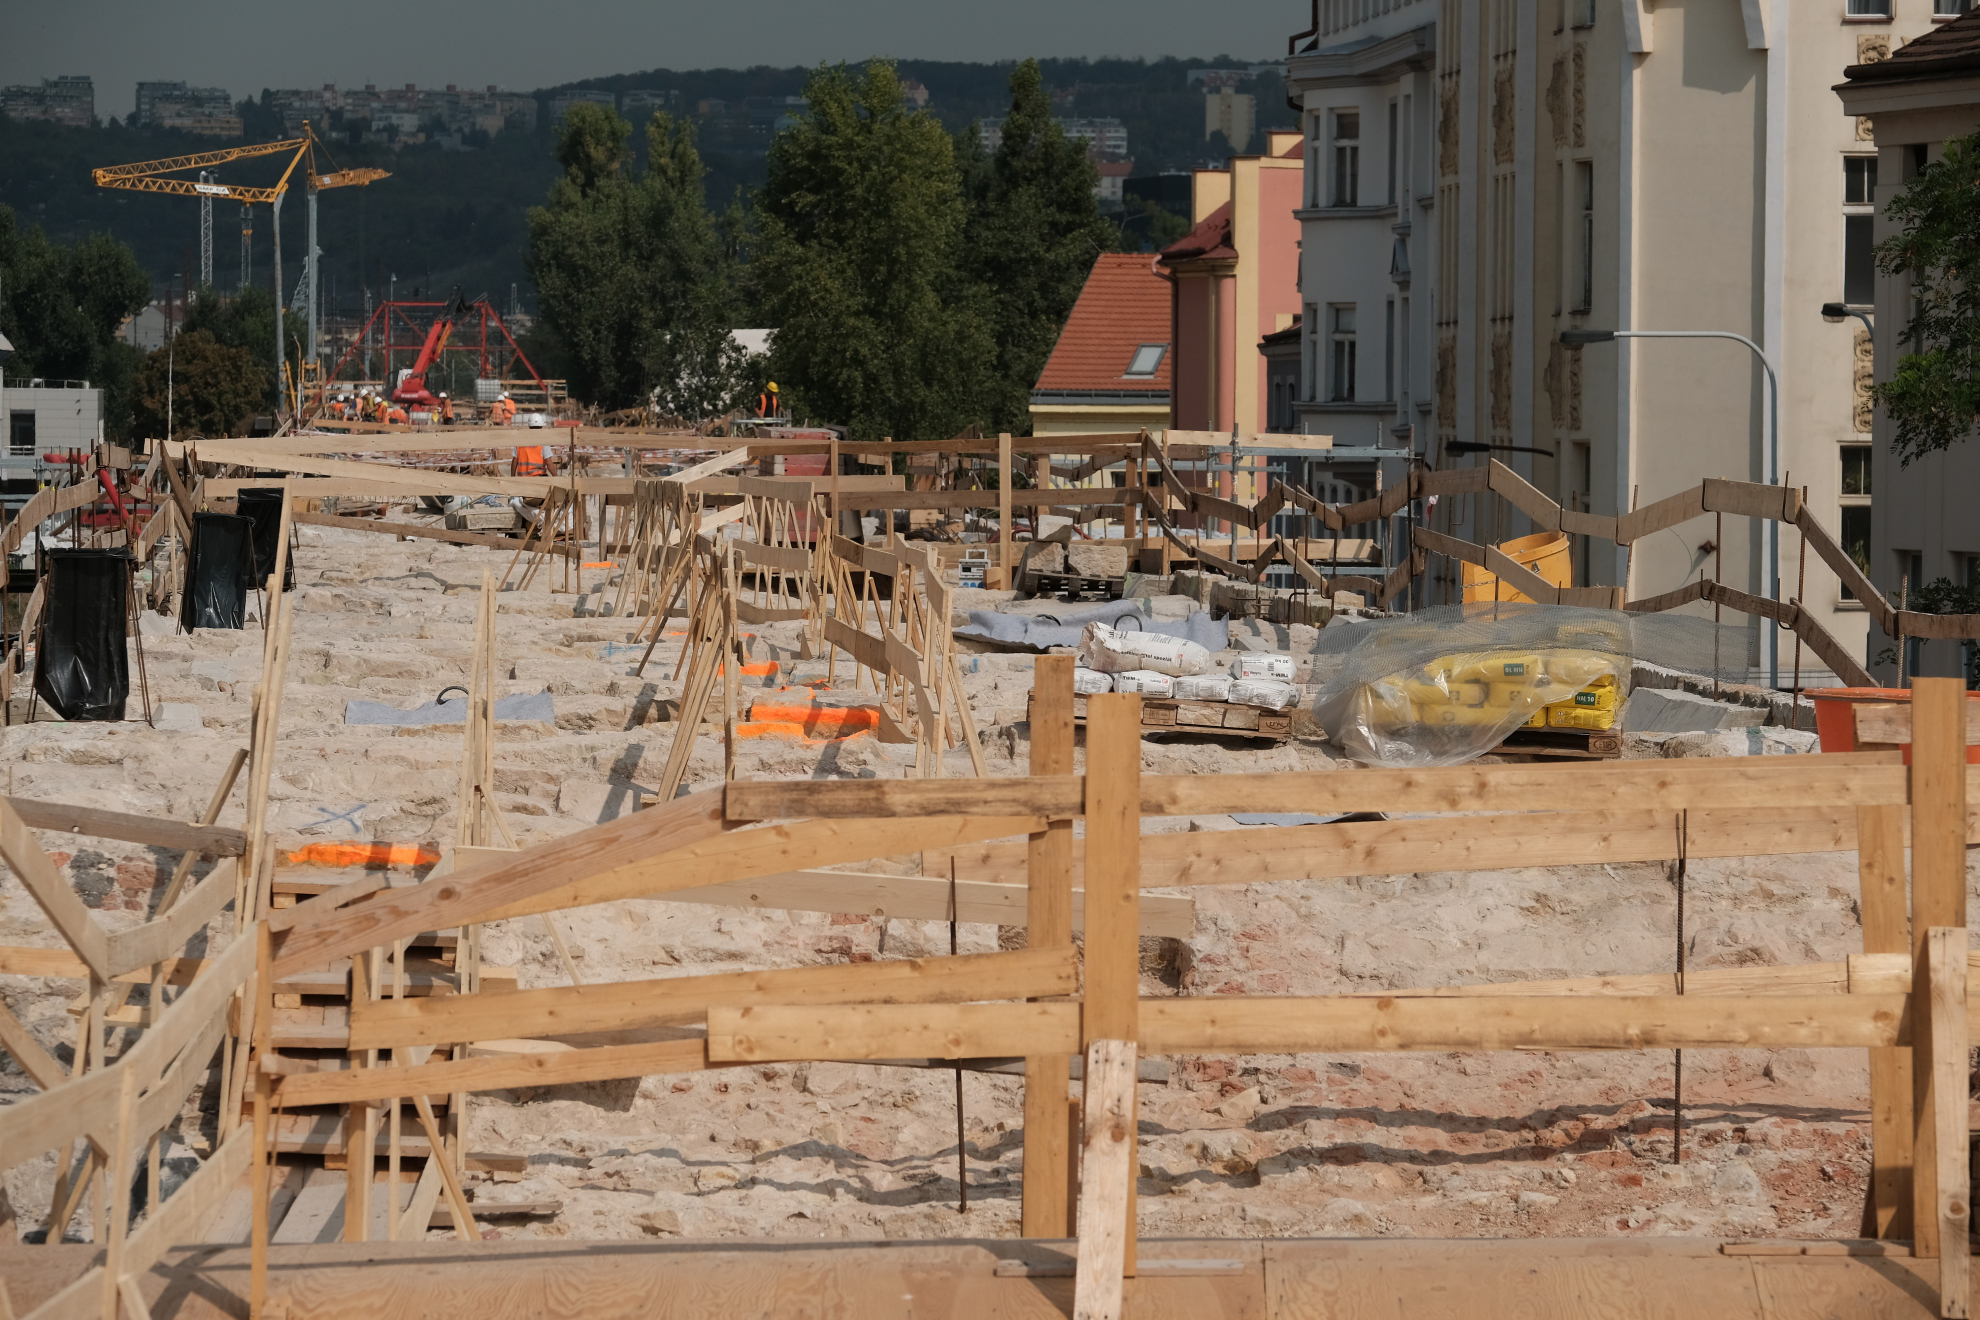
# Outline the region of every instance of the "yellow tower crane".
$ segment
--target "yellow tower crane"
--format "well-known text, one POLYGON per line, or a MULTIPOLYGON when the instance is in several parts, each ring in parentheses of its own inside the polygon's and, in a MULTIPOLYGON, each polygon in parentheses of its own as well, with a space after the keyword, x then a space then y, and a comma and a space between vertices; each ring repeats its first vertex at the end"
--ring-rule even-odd
POLYGON ((308 204, 304 288, 308 330, 307 359, 314 362, 318 354, 320 288, 316 201, 318 192, 331 188, 365 185, 389 177, 389 172, 374 167, 319 172, 316 153, 329 154, 305 120, 302 136, 294 139, 187 154, 158 160, 93 169, 92 174, 96 186, 198 198, 202 201, 202 278, 211 284, 211 204, 216 198, 241 201, 245 220, 249 207, 256 202, 270 204, 273 223, 274 255, 273 286, 276 309, 275 367, 278 384, 287 373, 281 339, 282 276, 281 263, 280 205, 297 167, 302 164, 308 204), (271 188, 216 183, 207 177, 206 169, 238 160, 293 152, 279 180, 271 188), (198 180, 169 176, 196 169, 202 172, 198 180))

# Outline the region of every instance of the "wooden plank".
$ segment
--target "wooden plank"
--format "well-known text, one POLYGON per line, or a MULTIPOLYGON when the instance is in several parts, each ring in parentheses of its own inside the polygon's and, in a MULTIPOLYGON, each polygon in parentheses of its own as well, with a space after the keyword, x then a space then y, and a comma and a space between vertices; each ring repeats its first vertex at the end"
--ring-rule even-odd
MULTIPOLYGON (((670 901, 769 910, 845 913, 897 919, 943 921, 950 917, 950 881, 940 875, 917 877, 846 871, 806 870, 754 877, 718 885, 648 896, 670 901)), ((1022 883, 996 884, 959 880, 955 886, 955 916, 961 922, 1028 928, 1028 887, 1022 883)), ((1143 937, 1189 938, 1195 931, 1195 903, 1185 897, 1143 896, 1140 932, 1143 937)), ((1084 892, 1076 889, 1071 894, 1072 930, 1084 930, 1084 892)))
POLYGON ((1908 1040, 1906 995, 1784 995, 1753 1002, 1688 995, 1532 1000, 1490 997, 1466 998, 1277 999, 1261 997, 1146 1000, 1141 1006, 1141 1048, 1147 1053, 1338 1053, 1372 1051, 1502 1050, 1528 1048, 1574 1050, 1674 1048, 1884 1047, 1908 1040))
POLYGON ((1047 777, 982 780, 735 781, 725 785, 723 812, 729 821, 992 814, 1003 816, 1068 816, 1081 814, 1082 779, 1072 774, 1047 777))
POLYGON ((190 891, 179 898, 164 916, 109 937, 109 974, 114 978, 162 962, 202 931, 234 897, 237 863, 230 857, 217 866, 190 891))
POLYGON ((713 1005, 800 1001, 819 1004, 936 1002, 950 1000, 990 1000, 1071 994, 1078 990, 1077 961, 1070 947, 936 958, 909 959, 524 990, 501 995, 459 995, 418 999, 353 1001, 349 1048, 365 1049, 445 1043, 503 1036, 537 1037, 699 1022, 713 1005))
POLYGON ((707 1044, 709 1063, 825 1059, 1022 1057, 1032 1052, 1072 1054, 1079 1048, 1081 1005, 1069 1001, 1020 1004, 861 1005, 819 1008, 792 1006, 711 1007, 707 1044))
POLYGON ((1014 508, 1122 506, 1134 498, 1134 492, 1124 487, 1094 488, 1036 488, 1007 491, 976 489, 940 491, 842 491, 839 498, 842 509, 849 511, 896 510, 908 509, 943 510, 1001 508, 1007 503, 1014 508))
POLYGON ((1706 512, 1730 513, 1782 522, 1794 522, 1800 508, 1797 488, 1706 477, 1700 489, 1701 507, 1706 512))
POLYGON ((1134 1040, 1139 996, 1138 905, 1140 881, 1140 695, 1111 693, 1089 697, 1087 733, 1087 781, 1091 795, 1087 816, 1087 927, 1084 944, 1085 965, 1083 1045, 1097 1039, 1134 1040))
POLYGON ((1923 1009, 1926 1021, 1913 1027, 1915 1038, 1929 1037, 1934 1103, 1931 1119, 1935 1133, 1937 1216, 1940 1253, 1940 1316, 1968 1316, 1970 1191, 1969 1182, 1969 1123, 1968 932, 1965 927, 1931 927, 1926 938, 1929 993, 1913 1002, 1923 1009))
POLYGON ((1132 1233, 1129 1218, 1134 1208, 1136 1103, 1136 1047, 1132 1040, 1095 1040, 1089 1042, 1084 1077, 1082 1152, 1074 1320, 1119 1320, 1122 1313, 1123 1284, 1132 1233))
MULTIPOLYGON (((1870 1049, 1871 1175, 1863 1232, 1880 1239, 1909 1238, 1911 1225, 1912 1105, 1912 1050, 1900 1047, 1870 1049)), ((1909 969, 1911 950, 1908 923, 1904 842, 1905 812, 1902 807, 1859 808, 1857 815, 1861 923, 1865 956, 1903 955, 1909 969)))
MULTIPOLYGON (((1909 744, 1911 740, 1912 711, 1909 703, 1858 703, 1853 706, 1857 744, 1909 744)), ((1964 703, 1964 738, 1967 746, 1980 745, 1980 700, 1967 699, 1964 703)))
POLYGON ((1676 526, 1702 516, 1707 512, 1703 502, 1703 486, 1681 492, 1618 516, 1617 544, 1627 545, 1652 533, 1676 526))
MULTIPOLYGON (((354 517, 297 510, 292 515, 293 522, 301 524, 438 541, 454 544, 509 550, 515 550, 523 544, 523 537, 449 530, 441 526, 388 521, 381 519, 354 517)), ((562 543, 541 547, 545 552, 570 557, 580 557, 580 551, 562 543)))
POLYGON ((189 447, 199 462, 244 465, 272 471, 300 473, 359 480, 404 481, 409 478, 434 493, 450 494, 540 497, 557 482, 544 478, 490 477, 402 468, 394 465, 269 452, 252 443, 203 440, 189 447))
MULTIPOLYGON (((1073 1232, 1073 1205, 1069 1180, 1070 1134, 1064 1119, 1070 1056, 1038 1053, 1026 1055, 1023 1106, 1024 1159, 1021 1190, 1021 1236, 1059 1239, 1073 1232)), ((1073 821, 1067 816, 1044 821, 1044 828, 1023 841, 1028 946, 1040 948, 1071 948, 1073 926, 1073 821)), ((1073 711, 1075 656, 1037 656, 1030 708, 1030 775, 1037 777, 1072 774, 1076 768, 1073 711)), ((958 887, 952 870, 950 884, 958 887)))
POLYGON ((205 972, 180 995, 124 1055, 116 1066, 136 1073, 141 1087, 150 1087, 185 1046, 196 1038, 209 1022, 223 1015, 235 992, 254 971, 254 939, 237 937, 219 954, 209 959, 205 972))
POLYGON ((43 1152, 63 1148, 84 1134, 103 1134, 106 1139, 117 1114, 121 1072, 113 1068, 88 1071, 49 1090, 38 1092, 0 1108, 0 1151, 6 1152, 10 1166, 43 1152))
POLYGON ((997 507, 999 519, 997 537, 998 542, 999 588, 1010 589, 1017 584, 1013 581, 1016 559, 1014 551, 1015 531, 1013 512, 1015 474, 1013 458, 1012 437, 1006 431, 998 436, 998 476, 997 507))
POLYGON ((1488 487, 1532 520, 1536 531, 1547 532, 1561 530, 1562 507, 1538 490, 1518 474, 1497 459, 1491 459, 1489 465, 1488 487))
POLYGON ((96 922, 90 909, 83 903, 29 833, 29 827, 9 801, 0 800, 0 855, 61 935, 99 978, 109 979, 110 951, 108 936, 96 922))
MULTIPOLYGON (((1931 993, 1926 946, 1927 932, 1934 927, 1964 927, 1968 924, 1965 873, 1965 811, 1964 684, 1956 678, 1921 678, 1914 680, 1911 785, 1912 848, 1911 923, 1915 1002, 1924 1003, 1931 993)), ((1937 1240, 1941 1202, 1937 1185, 1940 1162, 1934 1121, 1937 1073, 1930 1036, 1923 1033, 1913 1046, 1913 1236, 1915 1252, 1922 1258, 1936 1257, 1943 1245, 1937 1240)))
POLYGON ((403 1068, 360 1069, 287 1075, 277 1080, 275 1097, 286 1106, 359 1103, 412 1095, 435 1096, 563 1085, 585 1082, 703 1071, 709 1067, 702 1039, 686 1039, 579 1049, 565 1049, 470 1058, 403 1068))
POLYGON ((1810 508, 1804 506, 1794 524, 1806 543, 1838 577, 1842 587, 1870 612, 1875 626, 1887 636, 1894 636, 1891 605, 1817 519, 1810 508))
POLYGON ((400 937, 486 919, 486 913, 573 882, 647 859, 722 832, 721 794, 699 793, 522 850, 507 858, 490 860, 411 888, 379 891, 307 924, 299 924, 282 933, 276 953, 275 976, 302 971, 338 956, 390 943, 400 937))
POLYGON ((1980 638, 1980 614, 1923 614, 1913 611, 1902 611, 1894 614, 1892 622, 1899 636, 1933 639, 1960 639, 1969 640, 1980 638))
POLYGON ((6 1005, 4 1001, 0 1001, 0 1046, 17 1061, 37 1086, 46 1091, 64 1083, 68 1078, 68 1071, 46 1051, 6 1005))
POLYGON ((1023 834, 1037 827, 1037 817, 977 817, 955 816, 889 821, 807 821, 742 830, 669 851, 514 902, 477 916, 477 920, 492 921, 577 906, 636 898, 649 898, 756 877, 776 877, 799 863, 827 866, 915 852, 923 846, 936 847, 1023 834))

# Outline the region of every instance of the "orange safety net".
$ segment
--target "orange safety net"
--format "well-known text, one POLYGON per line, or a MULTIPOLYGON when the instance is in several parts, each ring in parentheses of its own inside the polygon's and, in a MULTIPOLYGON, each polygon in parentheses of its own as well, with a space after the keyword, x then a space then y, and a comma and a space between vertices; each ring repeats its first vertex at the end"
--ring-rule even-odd
POLYGON ((747 721, 739 721, 735 729, 740 738, 787 737, 813 741, 835 741, 874 731, 879 727, 879 708, 870 706, 835 707, 793 703, 752 703, 747 721))
POLYGON ((437 863, 440 859, 440 853, 416 844, 406 844, 349 842, 345 843, 313 843, 288 854, 288 862, 299 865, 309 864, 333 867, 415 867, 437 863))

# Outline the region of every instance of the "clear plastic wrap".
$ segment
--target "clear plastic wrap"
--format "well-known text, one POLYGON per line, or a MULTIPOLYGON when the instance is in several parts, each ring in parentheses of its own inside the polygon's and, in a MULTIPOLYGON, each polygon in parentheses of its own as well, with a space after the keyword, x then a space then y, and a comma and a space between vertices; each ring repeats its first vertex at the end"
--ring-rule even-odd
POLYGON ((1489 603, 1443 608, 1365 629, 1315 700, 1315 717, 1334 741, 1356 760, 1387 766, 1413 767, 1460 764, 1492 750, 1517 728, 1546 718, 1546 709, 1592 688, 1626 690, 1636 649, 1634 631, 1640 620, 1622 612, 1554 606, 1489 603))

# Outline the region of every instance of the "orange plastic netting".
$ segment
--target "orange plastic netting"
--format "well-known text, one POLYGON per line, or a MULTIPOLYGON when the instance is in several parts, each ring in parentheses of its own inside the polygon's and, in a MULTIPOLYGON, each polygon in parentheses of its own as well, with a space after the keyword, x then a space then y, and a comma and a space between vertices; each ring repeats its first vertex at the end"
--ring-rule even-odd
POLYGON ((287 854, 290 864, 307 864, 335 867, 413 867, 435 864, 441 859, 438 852, 417 844, 408 844, 350 842, 346 843, 314 843, 287 854))

